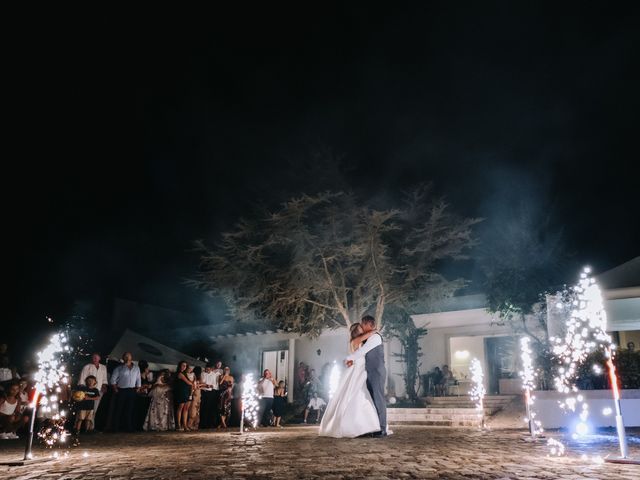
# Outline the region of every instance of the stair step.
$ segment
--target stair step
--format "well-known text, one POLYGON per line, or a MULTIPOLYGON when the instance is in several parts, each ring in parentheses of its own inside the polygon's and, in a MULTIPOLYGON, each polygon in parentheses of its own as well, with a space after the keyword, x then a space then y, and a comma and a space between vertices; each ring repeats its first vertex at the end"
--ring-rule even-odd
POLYGON ((450 421, 452 420, 433 421, 429 420, 425 421, 396 421, 390 420, 389 423, 391 425, 418 425, 423 426, 446 427, 479 427, 481 424, 480 420, 470 421, 472 420, 464 421, 450 421))

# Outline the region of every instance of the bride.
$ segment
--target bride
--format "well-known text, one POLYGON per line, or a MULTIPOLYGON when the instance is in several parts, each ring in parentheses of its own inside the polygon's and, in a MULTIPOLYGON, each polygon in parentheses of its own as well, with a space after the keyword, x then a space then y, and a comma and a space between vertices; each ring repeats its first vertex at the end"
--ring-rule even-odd
MULTIPOLYGON (((348 368, 341 380, 340 384, 329 403, 320 425, 319 435, 337 438, 354 438, 369 433, 380 431, 380 426, 376 409, 366 385, 367 375, 365 368, 365 357, 356 360, 353 366, 348 368)), ((364 334, 360 323, 351 325, 350 334, 351 338, 350 345, 350 352, 357 350, 376 330, 364 334)))

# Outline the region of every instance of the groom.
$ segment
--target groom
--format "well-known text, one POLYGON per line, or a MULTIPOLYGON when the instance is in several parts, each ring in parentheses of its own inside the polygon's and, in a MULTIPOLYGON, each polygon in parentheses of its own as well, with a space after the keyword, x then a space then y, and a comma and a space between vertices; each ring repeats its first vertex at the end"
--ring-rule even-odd
MULTIPOLYGON (((384 395, 384 387, 386 375, 382 337, 377 332, 369 338, 364 345, 346 358, 345 362, 348 367, 351 367, 356 359, 365 356, 365 367, 367 374, 367 386, 377 411, 381 429, 382 430, 373 436, 387 436, 386 403, 384 395)), ((361 326, 365 334, 375 329, 375 319, 369 315, 365 315, 361 321, 361 326)))

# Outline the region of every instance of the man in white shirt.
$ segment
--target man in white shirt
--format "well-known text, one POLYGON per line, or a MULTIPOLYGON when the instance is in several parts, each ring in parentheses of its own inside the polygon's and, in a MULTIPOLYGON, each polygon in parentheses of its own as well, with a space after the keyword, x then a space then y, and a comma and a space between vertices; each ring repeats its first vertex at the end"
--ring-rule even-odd
POLYGON ((261 396, 260 401, 260 409, 258 417, 260 420, 260 424, 264 426, 269 426, 270 415, 272 410, 273 404, 274 389, 277 386, 270 370, 266 369, 263 374, 263 376, 258 383, 258 392, 261 396))
POLYGON ((322 415, 322 412, 326 406, 326 402, 314 392, 307 406, 304 411, 304 423, 307 423, 308 415, 311 411, 316 413, 316 423, 319 423, 322 415))
POLYGON ((209 363, 207 363, 201 378, 202 383, 201 388, 200 426, 200 428, 215 428, 216 418, 216 405, 218 397, 217 393, 218 389, 218 380, 219 376, 214 371, 213 366, 209 363))
POLYGON ((92 354, 91 363, 85 365, 81 371, 78 381, 78 385, 86 386, 86 379, 88 376, 92 376, 96 378, 96 387, 100 391, 100 395, 94 402, 94 416, 97 411, 102 397, 107 392, 108 386, 108 376, 106 366, 100 363, 101 357, 99 353, 96 352, 92 354))

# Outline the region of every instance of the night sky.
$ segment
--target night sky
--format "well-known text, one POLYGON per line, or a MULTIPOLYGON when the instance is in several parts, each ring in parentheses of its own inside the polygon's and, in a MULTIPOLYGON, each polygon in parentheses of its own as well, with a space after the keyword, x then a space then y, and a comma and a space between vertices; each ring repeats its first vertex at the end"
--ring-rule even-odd
POLYGON ((380 205, 397 200, 400 191, 419 181, 433 181, 438 193, 446 195, 456 212, 497 221, 506 206, 524 199, 554 218, 553 227, 561 229, 576 260, 604 270, 640 254, 638 210, 638 120, 640 83, 638 11, 584 2, 558 8, 557 2, 467 2, 429 3, 421 9, 374 10, 369 7, 319 6, 303 10, 269 7, 228 11, 153 14, 92 12, 82 21, 66 15, 16 20, 6 68, 10 152, 5 151, 3 182, 8 290, 4 296, 10 340, 26 328, 40 325, 45 314, 64 316, 78 299, 91 306, 95 322, 108 322, 108 305, 117 296, 202 314, 207 312, 204 298, 180 284, 193 271, 197 259, 187 251, 195 238, 210 239, 258 204, 274 205, 292 193, 319 188, 351 188, 380 205), (343 176, 310 179, 308 166, 320 151, 342 157, 343 176))

